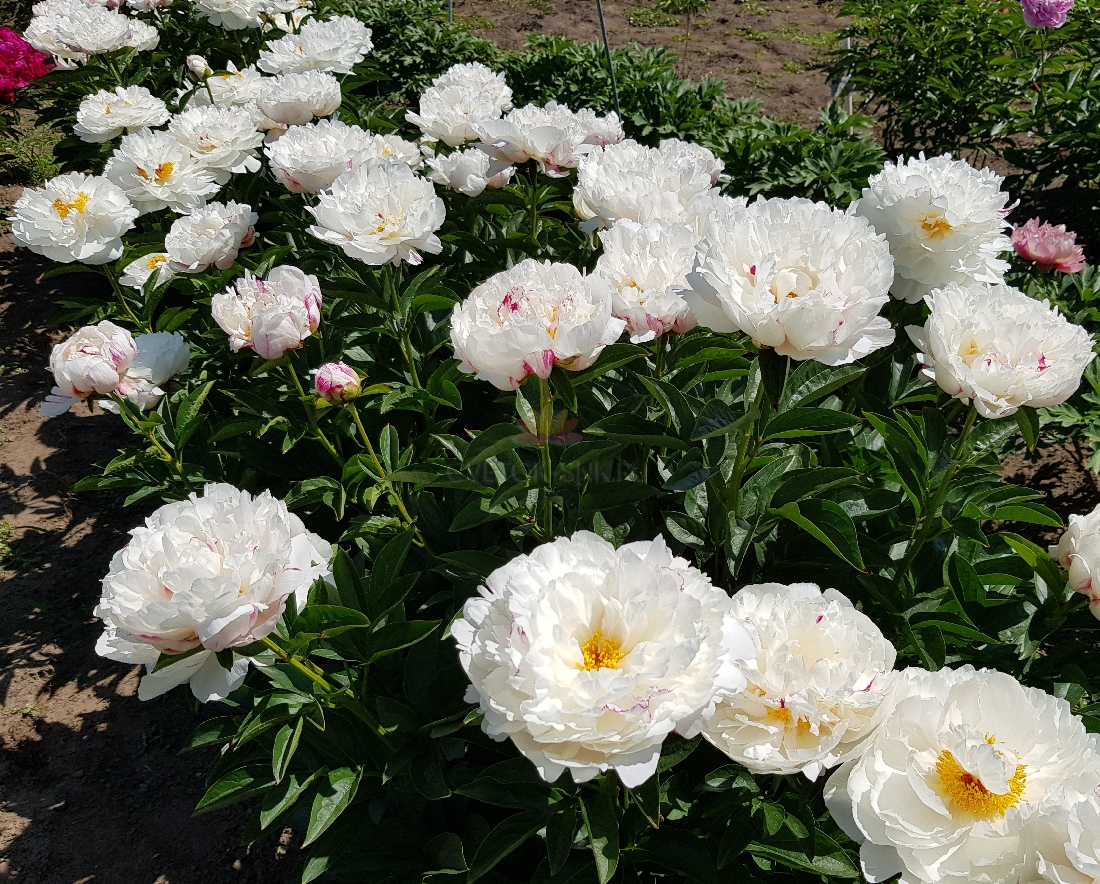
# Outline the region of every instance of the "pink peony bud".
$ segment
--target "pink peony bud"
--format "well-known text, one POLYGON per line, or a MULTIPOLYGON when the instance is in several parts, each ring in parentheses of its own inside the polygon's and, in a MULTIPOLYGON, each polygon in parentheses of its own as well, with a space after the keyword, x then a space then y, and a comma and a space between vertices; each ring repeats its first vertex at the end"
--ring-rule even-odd
POLYGON ((1060 28, 1065 24, 1069 10, 1074 7, 1074 0, 1021 0, 1024 21, 1027 26, 1033 28, 1060 28))
POLYGON ((1055 226, 1048 223, 1041 223, 1038 218, 1033 218, 1014 230, 1011 237, 1014 249, 1018 255, 1037 264, 1040 271, 1045 272, 1053 269, 1065 273, 1075 273, 1083 269, 1085 264, 1082 247, 1076 243, 1076 233, 1067 230, 1063 224, 1055 226))
POLYGON ((343 363, 326 363, 315 371, 315 388, 318 395, 327 402, 337 404, 348 401, 358 396, 361 390, 361 379, 354 369, 343 363))

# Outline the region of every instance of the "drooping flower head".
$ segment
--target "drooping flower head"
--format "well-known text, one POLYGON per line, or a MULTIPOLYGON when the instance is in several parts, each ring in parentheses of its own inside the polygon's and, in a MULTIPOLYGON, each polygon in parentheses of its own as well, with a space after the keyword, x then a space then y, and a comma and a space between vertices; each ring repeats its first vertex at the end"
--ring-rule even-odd
POLYGON ((953 282, 965 286, 975 281, 994 283, 1001 281, 1009 264, 998 256, 1012 247, 1004 232, 1009 225, 1005 218, 1009 195, 1000 189, 1004 179, 988 169, 978 170, 948 154, 928 159, 923 156, 886 164, 882 172, 872 177, 852 210, 868 219, 877 232, 886 236, 896 267, 892 295, 913 304, 934 290, 953 282))
POLYGON ((130 332, 104 319, 99 324, 83 327, 65 341, 54 346, 50 359, 50 366, 57 388, 56 393, 71 400, 85 399, 93 395, 105 395, 115 392, 137 353, 137 346, 130 332))
POLYGON ((637 787, 655 773, 663 740, 674 731, 690 737, 699 731, 701 717, 719 691, 738 691, 745 685, 739 662, 752 656, 753 646, 743 626, 730 614, 727 595, 685 559, 674 556, 662 538, 628 544, 617 549, 597 535, 584 531, 543 545, 495 570, 452 627, 461 663, 472 683, 466 699, 480 704, 483 731, 496 740, 510 738, 547 781, 555 781, 567 768, 577 783, 613 768, 626 786, 637 787))
POLYGON ((703 729, 706 739, 752 772, 762 774, 790 774, 800 772, 815 780, 823 770, 856 757, 877 723, 876 715, 890 687, 896 651, 876 625, 837 590, 822 591, 816 584, 762 584, 743 587, 732 599, 733 615, 744 621, 758 649, 755 663, 745 667, 748 687, 741 692, 722 696, 703 729))
POLYGON ((835 821, 860 844, 864 876, 877 883, 902 872, 904 881, 925 882, 1018 881, 1023 867, 1026 846, 1021 835, 1031 819, 1053 805, 1086 799, 1100 785, 1100 746, 1065 700, 1023 685, 1006 673, 965 668, 932 673, 912 668, 897 675, 884 719, 860 758, 843 765, 828 781, 824 797, 835 821))
POLYGON ((661 221, 651 221, 641 224, 626 220, 621 220, 598 234, 604 248, 593 272, 608 282, 614 293, 613 315, 625 320, 632 342, 640 343, 671 332, 682 333, 696 326, 696 321, 682 295, 688 288, 687 275, 693 268, 698 237, 689 226, 661 221))
POLYGON ((101 90, 85 98, 80 104, 76 113, 76 124, 73 131, 82 140, 93 144, 112 140, 126 132, 133 132, 143 128, 159 126, 165 123, 170 115, 164 101, 154 96, 147 88, 141 86, 118 87, 111 91, 101 90))
POLYGON ((193 158, 213 173, 218 183, 223 184, 228 181, 231 175, 257 171, 261 168, 256 149, 263 143, 263 133, 257 130, 252 113, 246 108, 209 105, 189 108, 171 119, 168 130, 190 153, 193 158))
POLYGON ((147 664, 149 671, 139 685, 139 698, 150 699, 187 682, 200 701, 222 699, 243 682, 249 658, 235 657, 230 669, 222 668, 215 653, 256 642, 272 632, 288 603, 301 611, 313 581, 330 577, 331 545, 305 528, 300 519, 266 491, 255 497, 226 484, 212 484, 185 500, 165 505, 146 519, 145 525, 132 530, 130 542, 116 554, 103 581, 101 599, 94 612, 106 627, 95 648, 101 656, 131 664, 147 664), (155 672, 153 668, 162 654, 181 658, 155 672))
POLYGON ((37 50, 20 35, 9 28, 3 26, 0 30, 0 103, 14 103, 17 92, 35 80, 45 76, 54 66, 49 60, 49 56, 37 50))
POLYGON ((418 176, 406 165, 375 165, 353 168, 334 180, 329 190, 320 194, 317 206, 307 207, 317 220, 308 230, 317 238, 341 248, 348 256, 375 266, 388 263, 399 264, 403 261, 416 265, 422 262, 421 252, 438 255, 443 246, 435 232, 445 220, 445 208, 430 182, 418 176))
POLYGON ((338 404, 346 402, 357 397, 361 391, 361 379, 358 373, 350 366, 344 363, 325 363, 313 372, 315 390, 318 396, 327 402, 334 404, 338 404))
POLYGON ((1074 514, 1069 516, 1068 527, 1056 545, 1049 548, 1050 555, 1058 561, 1068 572, 1068 582, 1071 589, 1088 597, 1091 612, 1100 620, 1100 505, 1088 514, 1082 515, 1074 514))
POLYGON ((449 154, 430 157, 427 161, 429 178, 436 183, 471 197, 476 197, 486 189, 499 189, 508 184, 515 172, 514 166, 509 165, 498 171, 492 169, 493 163, 485 152, 477 148, 471 148, 459 151, 454 151, 449 154))
POLYGON ((317 70, 341 74, 349 73, 372 50, 371 30, 358 20, 347 16, 337 16, 328 20, 311 19, 304 23, 297 33, 290 33, 268 43, 265 49, 261 51, 257 66, 263 71, 273 74, 298 73, 308 70, 317 70))
POLYGON ((167 131, 142 130, 131 135, 125 135, 105 166, 104 175, 118 186, 142 214, 168 208, 177 212, 185 212, 204 204, 219 188, 214 173, 193 157, 188 149, 167 131))
POLYGON ((1024 21, 1027 26, 1033 28, 1060 28, 1065 24, 1069 12, 1075 4, 1075 0, 1021 0, 1024 21))
POLYGON ((298 348, 320 325, 322 297, 317 278, 289 265, 281 265, 272 269, 264 280, 248 272, 225 292, 214 296, 211 302, 212 315, 217 323, 229 336, 229 346, 234 351, 251 347, 261 357, 271 360, 281 358, 286 351, 298 348))
POLYGON ((165 250, 171 272, 200 273, 212 265, 222 270, 227 269, 235 263, 240 248, 250 245, 255 237, 255 225, 258 216, 249 205, 230 201, 226 204, 215 202, 196 209, 173 222, 165 241, 165 250))
POLYGON ((119 187, 105 178, 73 172, 54 177, 40 188, 27 188, 16 202, 11 218, 12 236, 16 242, 54 261, 65 263, 77 261, 90 264, 102 264, 117 259, 123 252, 122 236, 133 227, 138 211, 119 187))
POLYGON ((1035 262, 1040 273, 1055 270, 1064 273, 1077 273, 1085 267, 1083 248, 1076 243, 1076 233, 1067 231, 1065 225, 1052 225, 1048 223, 1040 223, 1039 218, 1032 218, 1024 224, 1015 228, 1011 236, 1012 247, 1021 258, 1035 262))
POLYGON ((619 339, 626 322, 612 316, 613 296, 609 284, 599 276, 583 276, 573 265, 528 259, 505 271, 496 274, 474 289, 464 301, 454 307, 451 322, 451 339, 462 373, 473 374, 503 390, 515 390, 529 374, 547 378, 556 364, 567 370, 582 370, 594 363, 605 346, 619 339))
POLYGON ((689 278, 692 289, 685 297, 699 324, 720 332, 744 331, 759 346, 772 347, 781 355, 800 360, 812 359, 832 366, 853 362, 894 341, 894 329, 878 312, 888 302, 893 266, 886 242, 863 218, 805 199, 759 199, 742 211, 730 212, 729 223, 712 223, 700 244, 696 269, 689 278))
POLYGON ((909 326, 906 332, 919 349, 923 376, 963 402, 972 402, 984 418, 1010 417, 1020 406, 1049 407, 1067 400, 1078 388, 1084 370, 1093 357, 1092 341, 1086 330, 1067 321, 1052 304, 1035 300, 1008 285, 977 283, 965 286, 951 284, 934 292, 926 299, 932 313, 923 327, 909 326))

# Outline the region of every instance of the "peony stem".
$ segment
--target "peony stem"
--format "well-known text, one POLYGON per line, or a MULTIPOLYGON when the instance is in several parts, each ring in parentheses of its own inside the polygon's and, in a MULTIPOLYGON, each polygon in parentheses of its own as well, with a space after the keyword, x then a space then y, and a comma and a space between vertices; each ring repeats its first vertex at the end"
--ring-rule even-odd
POLYGON ((140 414, 136 416, 131 413, 130 405, 126 398, 113 391, 109 396, 116 404, 122 413, 129 415, 130 425, 136 429, 159 453, 162 460, 171 466, 173 470, 183 482, 189 491, 191 486, 183 467, 182 460, 178 458, 165 447, 156 437, 154 431, 146 429, 140 420, 140 414))
POLYGON ((114 292, 121 306, 130 320, 137 328, 152 332, 152 325, 144 326, 142 322, 136 315, 131 308, 125 297, 125 295, 112 272, 105 265, 101 265, 105 275, 109 281, 114 292))
POLYGON ((322 444, 341 468, 345 465, 343 459, 332 444, 321 430, 317 422, 314 410, 309 403, 309 399, 294 368, 291 356, 285 364, 297 390, 306 416, 313 430, 314 436, 322 444))
POLYGON ((550 441, 553 425, 553 399, 548 379, 539 377, 540 407, 537 423, 539 450, 543 476, 543 487, 540 491, 541 523, 538 525, 543 542, 547 542, 553 539, 552 465, 550 451, 550 441))
POLYGON ((415 350, 412 344, 408 326, 402 310, 398 291, 400 282, 400 269, 394 271, 390 265, 384 265, 383 270, 391 290, 391 298, 393 306, 393 321, 399 337, 399 342, 403 358, 407 364, 414 387, 422 389, 415 362, 414 356, 415 350))
MULTIPOLYGON (((745 473, 755 454, 759 441, 756 432, 758 422, 755 418, 744 431, 739 439, 737 452, 728 487, 729 513, 736 513, 738 508, 741 483, 745 473)), ((764 393, 764 383, 761 377, 751 408, 759 409, 764 393)))

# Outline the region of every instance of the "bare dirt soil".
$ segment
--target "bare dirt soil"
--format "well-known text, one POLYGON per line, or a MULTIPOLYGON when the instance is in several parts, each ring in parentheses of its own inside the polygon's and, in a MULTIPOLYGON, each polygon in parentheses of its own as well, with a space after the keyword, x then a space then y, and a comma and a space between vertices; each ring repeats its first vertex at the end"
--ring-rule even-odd
MULTIPOLYGON (((823 73, 815 68, 836 43, 836 34, 844 19, 838 19, 839 2, 824 0, 711 0, 708 10, 692 22, 689 37, 682 17, 660 12, 654 0, 606 0, 603 4, 610 42, 615 47, 635 42, 646 47, 667 47, 679 56, 678 75, 697 80, 706 76, 725 81, 730 96, 761 98, 766 113, 812 126, 818 122, 818 109, 829 102, 830 90, 823 73)), ((508 49, 520 49, 527 34, 540 33, 590 41, 600 40, 596 4, 590 0, 454 0, 454 11, 472 30, 508 49)))

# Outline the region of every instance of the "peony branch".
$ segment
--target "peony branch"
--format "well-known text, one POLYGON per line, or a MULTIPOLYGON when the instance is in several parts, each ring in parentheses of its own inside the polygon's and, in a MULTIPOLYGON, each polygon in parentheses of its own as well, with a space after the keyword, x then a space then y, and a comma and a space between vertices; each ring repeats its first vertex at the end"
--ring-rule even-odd
POLYGON ((553 519, 552 478, 552 465, 550 449, 550 440, 553 430, 553 420, 554 416, 553 399, 548 379, 539 377, 540 407, 538 417, 538 438, 540 459, 543 475, 543 486, 540 492, 540 502, 541 518, 538 525, 541 538, 546 543, 554 538, 553 519))
POLYGON ((285 364, 297 390, 304 411, 313 431, 314 436, 325 448, 340 467, 344 467, 344 461, 331 442, 319 427, 316 417, 315 411, 312 406, 310 398, 306 393, 294 368, 291 356, 285 364))

